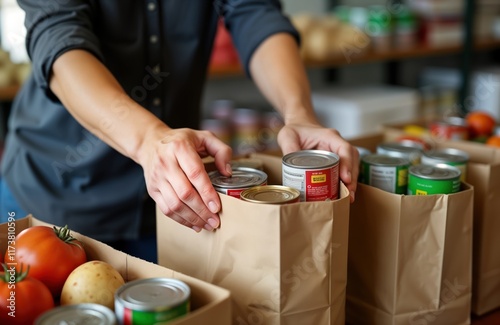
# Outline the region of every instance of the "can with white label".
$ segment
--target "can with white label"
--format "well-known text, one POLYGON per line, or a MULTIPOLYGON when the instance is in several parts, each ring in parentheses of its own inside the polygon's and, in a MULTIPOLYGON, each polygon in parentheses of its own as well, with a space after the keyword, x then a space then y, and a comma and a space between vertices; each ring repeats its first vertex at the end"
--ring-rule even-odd
POLYGON ((284 156, 282 160, 282 179, 283 185, 294 188, 300 191, 300 201, 322 201, 339 199, 339 165, 340 159, 338 155, 332 152, 321 150, 303 150, 290 153, 284 156))
POLYGON ((361 163, 361 168, 360 172, 361 176, 361 183, 369 185, 394 194, 406 194, 408 181, 408 169, 410 165, 410 161, 406 158, 392 156, 380 154, 370 154, 362 158, 361 163))
POLYGON ((35 325, 73 324, 88 324, 111 325, 117 325, 117 319, 115 313, 109 308, 103 305, 94 303, 83 303, 79 304, 59 306, 48 311, 39 316, 35 321, 35 325))

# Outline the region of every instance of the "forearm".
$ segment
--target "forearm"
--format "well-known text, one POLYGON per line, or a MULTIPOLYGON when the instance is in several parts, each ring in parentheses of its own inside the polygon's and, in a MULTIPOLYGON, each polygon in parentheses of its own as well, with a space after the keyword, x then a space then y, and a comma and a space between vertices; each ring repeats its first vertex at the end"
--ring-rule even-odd
POLYGON ((116 150, 138 162, 139 158, 141 145, 150 134, 159 130, 168 128, 151 113, 132 100, 124 91, 116 80, 105 66, 91 54, 82 50, 73 50, 65 53, 56 60, 53 66, 50 84, 51 89, 67 109, 82 125, 116 150))
POLYGON ((254 53, 250 62, 250 72, 254 81, 260 90, 270 102, 280 113, 284 120, 285 124, 301 122, 318 124, 312 105, 311 100, 310 87, 303 63, 299 54, 298 46, 294 38, 290 35, 286 33, 280 33, 270 37, 260 45, 254 53))

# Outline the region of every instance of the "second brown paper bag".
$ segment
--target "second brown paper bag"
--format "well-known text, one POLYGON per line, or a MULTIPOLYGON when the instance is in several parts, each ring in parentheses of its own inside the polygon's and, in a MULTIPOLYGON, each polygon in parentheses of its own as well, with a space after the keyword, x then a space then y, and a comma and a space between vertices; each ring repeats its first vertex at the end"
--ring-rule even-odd
MULTIPOLYGON (((158 213, 158 226, 159 264, 228 289, 233 299, 233 324, 316 324, 345 324, 345 301, 349 212, 349 195, 346 187, 341 185, 341 199, 327 202, 304 202, 285 205, 255 204, 221 194, 221 228, 213 232, 197 233, 158 213)), ((264 169, 269 176, 268 184, 281 184, 281 158, 267 155, 256 155, 264 164, 264 169)))
POLYGON ((461 325, 470 324, 472 273, 472 234, 473 188, 463 183, 461 192, 447 195, 411 196, 392 194, 364 184, 359 184, 355 202, 351 208, 349 243, 349 254, 346 316, 349 324, 412 325, 461 325))

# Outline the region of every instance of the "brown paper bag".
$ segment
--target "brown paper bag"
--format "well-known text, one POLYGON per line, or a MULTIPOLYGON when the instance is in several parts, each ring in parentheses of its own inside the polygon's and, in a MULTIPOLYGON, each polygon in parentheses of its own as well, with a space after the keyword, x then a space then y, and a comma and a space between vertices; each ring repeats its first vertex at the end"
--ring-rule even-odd
POLYGON ((457 325, 470 324, 473 188, 463 183, 460 193, 448 195, 410 196, 393 194, 364 184, 359 184, 355 201, 351 207, 349 239, 348 279, 347 292, 346 317, 349 324, 412 325, 457 325))
MULTIPOLYGON (((474 186, 474 225, 473 248, 473 276, 472 299, 472 310, 474 314, 481 315, 500 307, 500 254, 497 250, 500 246, 500 167, 500 149, 468 141, 440 141, 434 139, 433 145, 440 147, 449 147, 459 149, 469 153, 470 161, 467 166, 467 175, 466 182, 474 186)), ((385 138, 393 139, 403 134, 404 124, 387 125, 384 130, 385 138)), ((416 121, 413 125, 422 125, 422 122, 416 121)))
MULTIPOLYGON (((345 294, 347 266, 348 223, 350 206, 347 188, 342 185, 340 199, 328 202, 304 202, 285 205, 255 204, 224 195, 220 195, 222 203, 221 226, 217 231, 197 233, 180 225, 158 212, 157 218, 158 228, 159 264, 228 289, 233 299, 233 324, 345 324, 345 294)), ((281 158, 263 155, 255 155, 264 161, 264 169, 269 175, 268 184, 281 184, 281 158)))
POLYGON ((500 245, 500 149, 488 147, 484 145, 460 141, 449 141, 437 144, 441 147, 453 147, 467 152, 470 156, 470 161, 467 166, 467 177, 466 181, 474 187, 474 222, 473 267, 472 311, 477 315, 481 315, 500 307, 500 254, 498 250, 500 245))

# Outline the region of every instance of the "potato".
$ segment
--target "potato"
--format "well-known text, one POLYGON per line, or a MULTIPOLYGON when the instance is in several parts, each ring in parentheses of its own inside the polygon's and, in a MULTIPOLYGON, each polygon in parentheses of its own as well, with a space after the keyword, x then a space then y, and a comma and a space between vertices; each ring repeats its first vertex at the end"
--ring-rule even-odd
POLYGON ((117 289, 122 286, 125 282, 121 274, 108 263, 95 260, 84 263, 72 271, 66 280, 62 290, 60 301, 61 305, 66 305, 84 303, 95 303, 103 305, 114 310, 114 295, 117 289))

